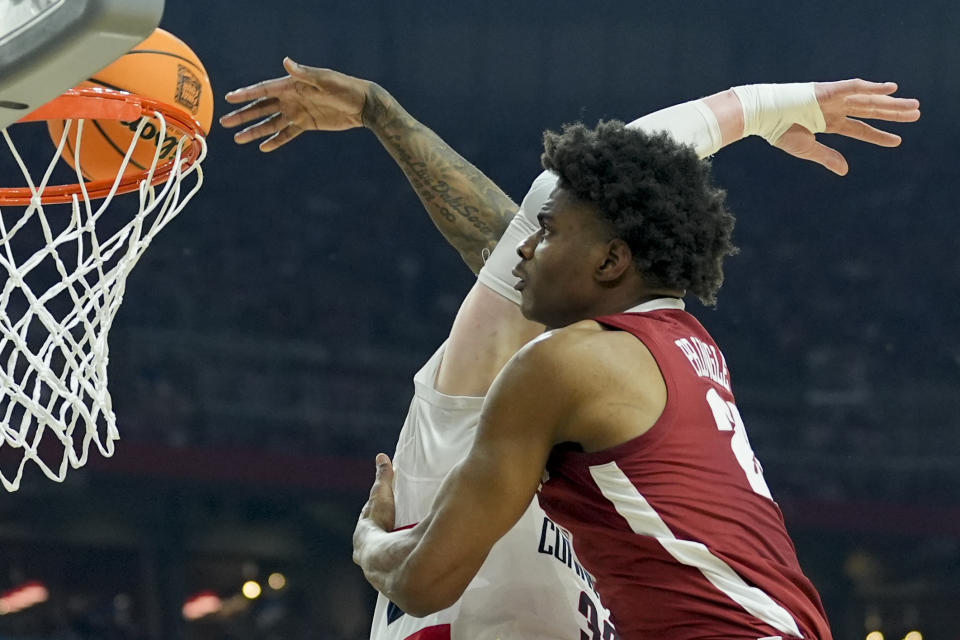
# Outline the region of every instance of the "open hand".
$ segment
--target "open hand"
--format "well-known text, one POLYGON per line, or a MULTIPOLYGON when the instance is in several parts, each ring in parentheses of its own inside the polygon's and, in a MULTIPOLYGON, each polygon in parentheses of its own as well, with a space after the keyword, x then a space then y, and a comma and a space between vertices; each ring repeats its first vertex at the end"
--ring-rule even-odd
MULTIPOLYGON (((826 123, 825 133, 834 133, 884 147, 897 147, 901 142, 900 136, 880 130, 864 122, 860 118, 899 122, 914 122, 920 118, 919 101, 915 99, 897 98, 891 95, 898 89, 894 82, 879 83, 856 79, 832 82, 815 83, 815 92, 826 123)), ((846 159, 838 151, 819 142, 812 132, 800 125, 795 124, 775 142, 775 146, 794 156, 818 163, 839 175, 845 175, 849 169, 846 159)))
POLYGON ((363 126, 362 115, 368 92, 372 83, 328 69, 303 66, 286 57, 283 63, 289 76, 267 80, 226 94, 226 101, 236 104, 250 102, 242 107, 220 118, 221 125, 230 128, 256 122, 234 135, 234 140, 241 144, 262 140, 258 148, 265 152, 274 151, 307 130, 338 131, 363 126))

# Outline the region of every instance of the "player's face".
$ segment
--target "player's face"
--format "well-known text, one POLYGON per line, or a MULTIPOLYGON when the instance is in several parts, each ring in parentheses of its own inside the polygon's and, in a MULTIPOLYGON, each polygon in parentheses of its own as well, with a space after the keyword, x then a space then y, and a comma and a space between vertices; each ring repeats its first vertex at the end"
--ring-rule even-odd
POLYGON ((594 278, 595 271, 607 255, 610 233, 592 206, 579 200, 564 189, 556 188, 538 215, 540 228, 519 245, 517 250, 521 260, 513 273, 522 280, 516 286, 522 295, 521 310, 526 318, 556 328, 591 317, 595 299, 603 291, 594 278))

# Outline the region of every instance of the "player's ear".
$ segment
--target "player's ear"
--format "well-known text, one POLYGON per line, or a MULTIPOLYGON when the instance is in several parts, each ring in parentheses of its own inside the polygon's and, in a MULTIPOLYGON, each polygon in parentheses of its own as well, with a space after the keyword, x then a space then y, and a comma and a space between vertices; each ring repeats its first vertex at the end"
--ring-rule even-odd
POLYGON ((607 250, 602 262, 597 268, 595 272, 595 276, 598 282, 609 283, 613 282, 620 278, 628 269, 632 268, 633 264, 632 252, 626 242, 619 238, 615 238, 607 242, 606 248, 607 250))

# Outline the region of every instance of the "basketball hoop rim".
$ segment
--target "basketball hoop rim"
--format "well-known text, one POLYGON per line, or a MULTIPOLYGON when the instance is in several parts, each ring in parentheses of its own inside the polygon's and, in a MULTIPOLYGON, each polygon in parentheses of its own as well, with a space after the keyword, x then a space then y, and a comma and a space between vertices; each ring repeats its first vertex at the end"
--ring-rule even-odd
MULTIPOLYGON (((169 128, 174 128, 200 143, 186 145, 180 158, 181 172, 196 163, 203 153, 205 132, 199 122, 188 113, 177 107, 149 97, 123 91, 99 88, 72 88, 16 122, 18 123, 58 119, 105 119, 133 121, 145 115, 162 114, 169 128)), ((74 195, 83 198, 84 190, 90 200, 106 198, 113 191, 118 179, 109 179, 59 185, 48 185, 37 195, 42 204, 60 204, 72 202, 74 195)), ((28 187, 0 188, 0 206, 29 206, 34 200, 34 192, 28 187)), ((116 186, 116 194, 128 193, 137 190, 142 182, 149 177, 152 169, 148 168, 121 178, 116 186)), ((175 157, 158 165, 153 172, 152 186, 167 181, 177 165, 175 157)))

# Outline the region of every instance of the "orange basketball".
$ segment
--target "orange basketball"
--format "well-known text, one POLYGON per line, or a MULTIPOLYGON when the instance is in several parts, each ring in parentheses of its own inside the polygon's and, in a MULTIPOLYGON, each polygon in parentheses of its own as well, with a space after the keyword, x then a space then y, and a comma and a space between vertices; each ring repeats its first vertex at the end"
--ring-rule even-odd
MULTIPOLYGON (((196 54, 182 41, 165 30, 157 28, 146 40, 78 87, 101 87, 126 91, 156 99, 185 111, 197 120, 205 133, 209 132, 213 117, 213 98, 211 85, 206 71, 196 54)), ((128 122, 113 120, 91 120, 85 122, 80 147, 80 170, 87 180, 114 180, 121 164, 139 124, 139 120, 128 122)), ((149 168, 160 143, 160 122, 155 118, 151 118, 142 130, 125 175, 135 174, 149 168)), ((159 163, 174 156, 182 132, 168 125, 159 163)), ((77 122, 72 127, 62 155, 69 165, 74 168, 77 122)), ((49 120, 48 129, 54 144, 59 144, 64 126, 63 120, 49 120)))

